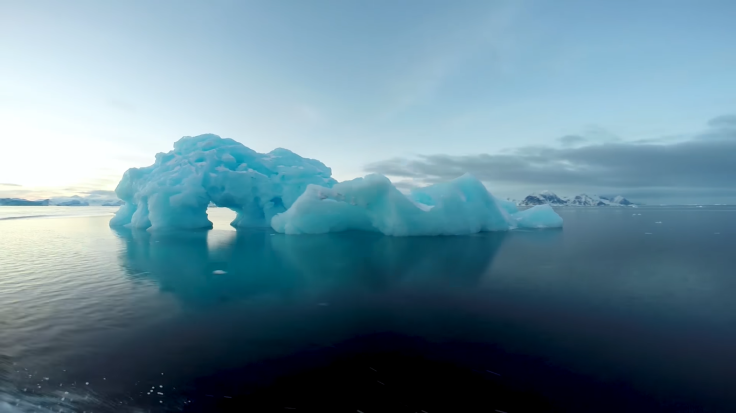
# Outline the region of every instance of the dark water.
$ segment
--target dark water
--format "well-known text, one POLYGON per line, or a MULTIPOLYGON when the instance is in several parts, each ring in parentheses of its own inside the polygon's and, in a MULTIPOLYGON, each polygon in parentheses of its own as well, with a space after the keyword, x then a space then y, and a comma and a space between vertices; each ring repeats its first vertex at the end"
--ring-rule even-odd
POLYGON ((215 231, 160 234, 109 229, 106 217, 0 220, 0 412, 35 411, 153 412, 158 411, 313 411, 380 412, 499 411, 621 412, 736 411, 736 209, 732 207, 633 209, 571 208, 559 210, 566 222, 563 230, 517 231, 462 237, 396 238, 360 232, 317 236, 286 236, 266 231, 215 231))

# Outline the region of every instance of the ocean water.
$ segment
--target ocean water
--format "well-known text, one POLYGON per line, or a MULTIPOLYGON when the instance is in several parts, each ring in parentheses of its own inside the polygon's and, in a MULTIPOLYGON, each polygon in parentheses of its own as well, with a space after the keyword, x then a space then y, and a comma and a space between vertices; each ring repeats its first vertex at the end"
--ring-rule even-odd
POLYGON ((365 232, 291 237, 264 230, 236 231, 228 227, 231 211, 210 208, 215 230, 156 234, 109 228, 108 221, 115 208, 0 207, 0 412, 329 411, 393 412, 485 411, 634 412, 736 412, 736 206, 694 207, 560 208, 564 229, 479 234, 474 236, 395 238, 365 232))

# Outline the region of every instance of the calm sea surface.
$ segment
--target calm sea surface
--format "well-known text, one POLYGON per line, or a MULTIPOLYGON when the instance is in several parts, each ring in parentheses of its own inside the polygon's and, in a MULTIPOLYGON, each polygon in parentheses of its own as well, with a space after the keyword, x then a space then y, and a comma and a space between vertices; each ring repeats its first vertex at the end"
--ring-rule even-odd
POLYGON ((90 412, 226 411, 258 397, 261 411, 309 410, 318 402, 293 389, 332 394, 345 412, 453 411, 440 403, 441 389, 416 390, 399 371, 404 363, 438 377, 431 382, 481 383, 479 399, 457 397, 455 411, 666 412, 736 412, 736 207, 559 208, 566 225, 562 230, 518 231, 459 237, 392 238, 363 232, 312 236, 286 236, 267 230, 235 231, 228 227, 231 211, 210 208, 215 230, 159 234, 108 228, 112 207, 0 207, 0 412, 90 412), (352 386, 363 393, 330 393, 330 386, 352 386), (377 402, 403 399, 391 408, 377 402), (294 377, 296 385, 284 384, 281 377, 294 377), (533 398, 537 410, 522 410, 533 398), (331 375, 335 381, 319 385, 331 375))

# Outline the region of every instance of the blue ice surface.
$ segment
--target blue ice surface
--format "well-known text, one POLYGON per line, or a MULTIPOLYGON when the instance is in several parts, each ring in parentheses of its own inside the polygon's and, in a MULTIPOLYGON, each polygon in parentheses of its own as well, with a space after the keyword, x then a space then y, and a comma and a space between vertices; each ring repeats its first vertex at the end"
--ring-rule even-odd
POLYGON ((132 168, 125 172, 115 191, 124 204, 110 221, 110 225, 153 230, 213 228, 206 212, 209 203, 234 210, 237 214, 231 225, 237 228, 271 227, 278 232, 288 234, 315 234, 352 230, 371 231, 397 236, 442 235, 464 235, 487 231, 502 231, 517 228, 561 227, 562 219, 550 208, 535 207, 520 213, 513 203, 495 198, 479 180, 467 174, 450 181, 414 189, 408 194, 401 193, 386 176, 374 174, 339 183, 331 177, 331 169, 319 161, 302 157, 281 147, 266 154, 256 152, 236 141, 209 134, 180 138, 169 153, 157 153, 154 165, 142 168, 132 168))
POLYGON ((550 205, 538 205, 531 208, 519 212, 512 215, 518 228, 558 228, 563 226, 563 220, 553 209, 550 205))

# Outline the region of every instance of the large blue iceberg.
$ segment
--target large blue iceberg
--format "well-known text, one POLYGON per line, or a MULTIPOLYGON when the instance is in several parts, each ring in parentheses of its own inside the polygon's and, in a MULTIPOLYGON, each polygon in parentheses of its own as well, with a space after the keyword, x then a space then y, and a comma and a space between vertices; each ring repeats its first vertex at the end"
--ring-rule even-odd
POLYGON ((315 234, 351 230, 374 231, 396 236, 441 235, 464 235, 487 231, 498 231, 519 228, 562 227, 562 220, 549 206, 540 206, 519 212, 513 203, 494 198, 480 181, 467 174, 451 181, 412 190, 409 194, 402 193, 385 176, 372 174, 365 177, 339 183, 331 177, 331 169, 317 160, 304 158, 288 150, 279 148, 265 154, 256 152, 236 141, 209 134, 179 139, 169 153, 157 153, 154 165, 142 168, 132 168, 126 171, 115 192, 125 203, 111 220, 110 225, 153 230, 213 228, 206 211, 210 203, 233 210, 238 214, 231 225, 237 228, 271 227, 277 232, 289 234, 315 234))

